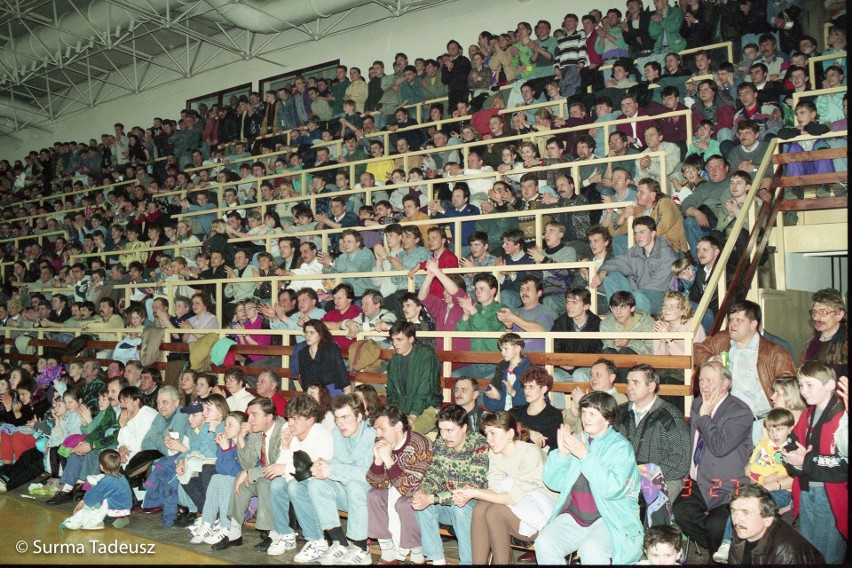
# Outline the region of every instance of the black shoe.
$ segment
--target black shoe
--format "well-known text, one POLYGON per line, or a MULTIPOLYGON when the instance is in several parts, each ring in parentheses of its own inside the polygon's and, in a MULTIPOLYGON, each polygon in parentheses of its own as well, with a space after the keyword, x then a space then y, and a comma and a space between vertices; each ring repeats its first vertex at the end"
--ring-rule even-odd
POLYGON ((76 502, 82 500, 84 496, 85 492, 82 488, 82 485, 75 485, 71 492, 72 499, 76 502))
POLYGON ((212 550, 221 551, 233 546, 243 546, 243 540, 242 536, 234 540, 230 540, 226 537, 219 542, 212 545, 212 550))
POLYGON ((72 492, 59 491, 45 503, 48 505, 58 505, 68 503, 73 501, 72 492))
POLYGON ((253 547, 256 552, 264 553, 268 550, 272 543, 272 539, 267 536, 262 538, 260 542, 253 547))
POLYGON ((174 526, 179 527, 187 527, 193 524, 197 518, 196 515, 188 511, 183 512, 179 513, 174 523, 174 526))

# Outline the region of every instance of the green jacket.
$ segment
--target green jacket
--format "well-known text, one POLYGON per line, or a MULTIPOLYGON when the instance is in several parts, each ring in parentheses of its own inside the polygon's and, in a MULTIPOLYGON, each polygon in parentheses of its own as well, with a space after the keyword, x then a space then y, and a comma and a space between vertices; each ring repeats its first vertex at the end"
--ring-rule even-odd
POLYGON ((654 51, 661 54, 661 49, 664 33, 668 41, 668 47, 666 53, 671 52, 678 52, 684 50, 687 44, 686 40, 680 35, 680 29, 683 22, 683 14, 679 7, 669 7, 666 16, 658 23, 650 19, 649 28, 649 35, 655 42, 654 51))
POLYGON ((419 416, 427 407, 440 408, 443 398, 440 382, 440 363, 432 347, 424 344, 415 344, 408 358, 407 373, 403 376, 400 369, 403 356, 396 354, 390 360, 387 372, 387 383, 386 388, 387 404, 395 404, 407 415, 419 416))
MULTIPOLYGON (((496 301, 484 307, 479 303, 476 304, 477 312, 466 321, 463 319, 459 320, 456 326, 456 331, 505 331, 505 326, 496 318, 496 313, 505 306, 496 301)), ((471 338, 471 351, 499 351, 497 345, 498 339, 471 338)))
MULTIPOLYGON (((642 555, 643 525, 639 518, 638 497, 640 489, 640 477, 633 449, 629 441, 610 426, 603 435, 594 440, 589 447, 589 453, 581 460, 572 455, 562 456, 557 449, 549 453, 542 475, 542 481, 552 490, 560 493, 550 520, 554 519, 562 509, 576 481, 581 473, 586 477, 599 512, 610 535, 612 543, 612 565, 636 563, 642 555)), ((579 434, 585 444, 589 444, 588 434, 579 434)))
POLYGON ((93 449, 104 449, 116 447, 119 428, 118 417, 113 408, 111 407, 104 411, 98 413, 89 424, 81 427, 81 432, 86 436, 85 441, 91 445, 93 449))

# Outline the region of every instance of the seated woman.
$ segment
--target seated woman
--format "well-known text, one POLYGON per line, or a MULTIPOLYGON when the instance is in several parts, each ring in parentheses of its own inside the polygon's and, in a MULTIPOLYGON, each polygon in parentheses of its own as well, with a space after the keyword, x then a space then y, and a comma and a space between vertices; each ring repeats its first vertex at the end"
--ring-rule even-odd
POLYGON ((352 388, 343 358, 338 346, 325 323, 319 320, 311 319, 303 325, 306 346, 300 350, 298 356, 300 379, 303 389, 316 380, 326 386, 333 397, 344 392, 351 392, 352 388))
MULTIPOLYGON (((664 294, 659 318, 653 323, 653 331, 661 333, 683 331, 688 331, 692 325, 692 308, 686 295, 682 293, 671 291, 664 294)), ((685 355, 684 339, 653 339, 654 355, 685 355)), ((694 339, 695 344, 705 340, 706 336, 703 328, 699 326, 694 339)))
POLYGON ((354 391, 361 399, 365 408, 365 419, 369 421, 371 425, 376 412, 383 404, 380 402, 376 388, 369 384, 360 384, 354 387, 354 391))
POLYGON ((478 500, 473 512, 471 535, 472 558, 475 565, 487 565, 490 553, 494 565, 508 565, 511 557, 510 536, 526 541, 535 540, 538 531, 546 524, 555 503, 556 495, 547 488, 541 480, 546 455, 536 446, 520 439, 518 422, 511 413, 501 410, 484 416, 481 423, 489 448, 488 489, 466 488, 457 491, 464 497, 478 500))
POLYGON ((191 369, 186 369, 181 373, 179 383, 179 389, 182 396, 181 401, 181 406, 189 406, 193 400, 197 398, 196 388, 198 377, 198 373, 191 369))
POLYGON ((331 433, 335 426, 333 413, 330 408, 331 402, 331 396, 328 388, 325 384, 315 381, 309 384, 305 392, 315 399, 320 407, 320 411, 323 416, 322 425, 331 433))
POLYGON ((525 406, 524 390, 519 379, 531 364, 530 360, 523 352, 525 340, 515 333, 506 333, 498 341, 498 347, 504 360, 497 364, 494 376, 490 384, 483 394, 482 402, 487 410, 491 412, 498 410, 511 410, 514 406, 525 406))
POLYGON ((550 404, 547 394, 552 389, 553 378, 543 367, 531 366, 520 376, 527 405, 513 407, 510 411, 528 434, 531 442, 547 451, 554 449, 556 445, 557 430, 563 421, 562 413, 550 404))
MULTIPOLYGON (((180 324, 180 328, 185 330, 200 329, 219 329, 219 324, 215 315, 209 310, 213 309, 213 303, 209 295, 203 292, 200 292, 193 295, 191 299, 191 308, 194 316, 180 324)), ((195 341, 201 336, 191 333, 184 334, 184 340, 187 344, 195 341)))
POLYGON ((567 425, 560 426, 557 438, 557 451, 550 452, 542 474, 543 480, 547 487, 561 493, 548 524, 539 532, 535 545, 537 560, 540 565, 565 565, 565 555, 578 551, 582 564, 635 564, 642 555, 643 528, 639 517, 638 494, 640 490, 640 478, 632 444, 612 427, 618 416, 618 405, 613 397, 603 392, 591 392, 584 396, 580 404, 585 433, 574 434, 567 425))

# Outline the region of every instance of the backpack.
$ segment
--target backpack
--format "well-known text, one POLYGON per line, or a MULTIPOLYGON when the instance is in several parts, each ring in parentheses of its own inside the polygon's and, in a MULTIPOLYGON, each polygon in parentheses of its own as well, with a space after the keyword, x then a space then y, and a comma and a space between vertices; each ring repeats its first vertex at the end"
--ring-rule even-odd
POLYGON ((350 373, 355 372, 373 372, 379 370, 381 363, 380 358, 381 348, 375 340, 371 339, 367 339, 357 341, 350 346, 348 352, 350 373))

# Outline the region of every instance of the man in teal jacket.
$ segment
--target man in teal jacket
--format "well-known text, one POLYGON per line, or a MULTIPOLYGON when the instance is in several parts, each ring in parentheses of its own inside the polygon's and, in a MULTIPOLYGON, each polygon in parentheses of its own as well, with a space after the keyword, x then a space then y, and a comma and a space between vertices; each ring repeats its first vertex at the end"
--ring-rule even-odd
POLYGON ((435 418, 443 400, 440 382, 440 362, 431 346, 416 343, 416 329, 413 323, 405 321, 397 321, 392 326, 389 334, 396 353, 390 360, 387 372, 387 405, 397 405, 406 414, 413 429, 422 434, 428 433, 435 428, 435 418))
POLYGON ((565 564, 565 556, 575 551, 579 553, 582 564, 635 564, 642 555, 643 527, 639 517, 638 498, 640 479, 633 449, 629 441, 611 427, 618 417, 618 405, 613 397, 603 392, 592 392, 581 398, 580 409, 585 432, 575 435, 566 424, 561 425, 557 437, 558 450, 551 451, 544 468, 542 478, 546 485, 560 495, 549 522, 540 532, 535 542, 537 560, 540 565, 565 564))

